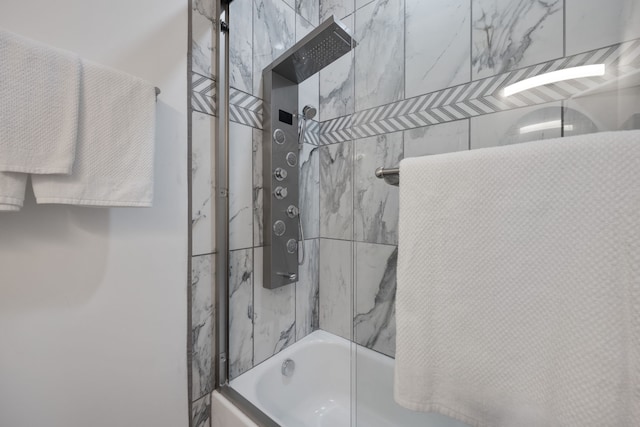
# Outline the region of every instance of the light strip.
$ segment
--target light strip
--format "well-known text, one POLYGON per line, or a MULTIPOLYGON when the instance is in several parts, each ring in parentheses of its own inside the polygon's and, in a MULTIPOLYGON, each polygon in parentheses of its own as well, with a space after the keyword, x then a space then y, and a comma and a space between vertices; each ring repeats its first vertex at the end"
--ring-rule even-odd
MULTIPOLYGON (((538 123, 532 125, 524 126, 519 129, 519 134, 525 134, 533 132, 546 130, 560 128, 561 126, 561 120, 553 120, 555 121, 550 121, 538 123)), ((573 125, 565 125, 564 128, 565 131, 573 131, 573 125)))
POLYGON ((503 89, 503 95, 507 97, 517 93, 537 87, 562 81, 586 77, 603 76, 605 73, 605 64, 594 64, 564 69, 538 75, 515 83, 508 86, 503 89))

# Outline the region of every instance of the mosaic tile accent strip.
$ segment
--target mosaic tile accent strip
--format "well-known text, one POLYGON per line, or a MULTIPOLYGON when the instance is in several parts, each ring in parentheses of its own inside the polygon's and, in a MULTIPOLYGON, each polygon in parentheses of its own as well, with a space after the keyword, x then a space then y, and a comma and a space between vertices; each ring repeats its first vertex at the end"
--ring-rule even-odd
POLYGON ((310 120, 307 125, 307 129, 305 135, 305 142, 315 146, 319 145, 320 133, 320 123, 314 120, 310 120))
POLYGON ((325 145, 345 141, 351 139, 352 115, 340 117, 320 123, 320 145, 325 145))
POLYGON ((191 106, 193 110, 215 116, 217 115, 217 107, 216 82, 213 78, 194 73, 192 73, 192 87, 191 106))
POLYGON ((262 113, 258 113, 254 111, 243 108, 236 105, 230 104, 229 109, 229 117, 231 121, 258 129, 262 129, 263 127, 262 123, 263 119, 262 113))
POLYGON ((320 144, 324 145, 346 141, 355 138, 361 138, 453 121, 491 113, 567 99, 633 72, 640 70, 640 39, 559 59, 467 83, 442 90, 355 113, 354 115, 341 117, 320 123, 320 144), (605 76, 564 81, 535 88, 506 98, 502 94, 502 89, 511 84, 540 74, 573 67, 604 63, 607 69, 605 76))
POLYGON ((231 121, 258 129, 262 129, 263 111, 264 105, 263 100, 259 98, 231 87, 229 96, 230 104, 229 115, 231 121))
POLYGON ((263 101, 259 98, 231 87, 229 96, 230 100, 230 104, 239 107, 261 114, 263 113, 263 101))

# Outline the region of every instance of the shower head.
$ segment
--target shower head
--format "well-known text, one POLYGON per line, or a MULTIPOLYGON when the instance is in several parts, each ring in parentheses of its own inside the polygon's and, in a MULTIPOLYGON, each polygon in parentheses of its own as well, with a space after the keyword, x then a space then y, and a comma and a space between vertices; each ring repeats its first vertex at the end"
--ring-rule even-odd
POLYGON ((303 118, 306 120, 310 120, 314 118, 316 116, 317 112, 316 108, 310 105, 306 105, 303 109, 302 112, 303 118))
POLYGON ((267 67, 262 72, 266 73, 272 71, 295 83, 300 83, 319 71, 351 50, 356 44, 352 37, 348 28, 340 21, 333 16, 331 16, 267 67))

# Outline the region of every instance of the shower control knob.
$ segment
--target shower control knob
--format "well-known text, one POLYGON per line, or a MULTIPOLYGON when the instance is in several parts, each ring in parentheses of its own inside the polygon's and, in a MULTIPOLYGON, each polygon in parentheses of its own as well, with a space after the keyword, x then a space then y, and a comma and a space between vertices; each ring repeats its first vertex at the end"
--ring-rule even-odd
POLYGON ((293 254, 297 249, 297 241, 294 239, 289 239, 286 244, 287 252, 293 254))
POLYGON ((282 144, 286 141, 286 137, 285 133, 282 129, 278 128, 274 130, 273 136, 273 140, 278 144, 282 144))
POLYGON ((280 220, 277 220, 273 225, 273 230, 277 237, 278 236, 282 236, 286 231, 286 226, 284 222, 280 220))
POLYGON ((276 180, 280 181, 284 180, 287 176, 287 174, 288 174, 286 170, 281 168, 276 168, 274 172, 274 176, 276 179, 276 180))
POLYGON ((297 162, 297 156, 295 153, 291 152, 288 152, 286 156, 286 160, 288 165, 294 167, 292 166, 296 166, 297 162))
POLYGON ((299 209, 296 207, 292 205, 288 206, 288 207, 286 212, 289 218, 294 218, 298 216, 299 214, 299 209))
POLYGON ((287 197, 288 193, 288 191, 286 187, 283 187, 279 186, 274 190, 274 194, 277 199, 281 200, 287 197))

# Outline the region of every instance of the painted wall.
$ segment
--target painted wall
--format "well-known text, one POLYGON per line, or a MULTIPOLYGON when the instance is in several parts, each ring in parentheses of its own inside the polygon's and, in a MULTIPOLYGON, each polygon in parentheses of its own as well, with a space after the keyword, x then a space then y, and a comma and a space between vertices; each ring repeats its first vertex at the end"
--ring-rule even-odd
POLYGON ((163 90, 157 105, 155 207, 148 209, 103 209, 35 205, 31 196, 22 212, 0 215, 0 425, 15 427, 186 426, 188 422, 186 342, 187 320, 186 306, 187 248, 187 101, 187 25, 188 9, 187 0, 116 0, 101 2, 76 0, 36 1, 5 0, 0 3, 0 26, 58 47, 75 51, 87 58, 145 78, 163 90))

